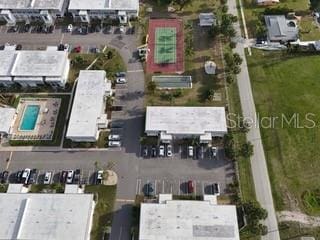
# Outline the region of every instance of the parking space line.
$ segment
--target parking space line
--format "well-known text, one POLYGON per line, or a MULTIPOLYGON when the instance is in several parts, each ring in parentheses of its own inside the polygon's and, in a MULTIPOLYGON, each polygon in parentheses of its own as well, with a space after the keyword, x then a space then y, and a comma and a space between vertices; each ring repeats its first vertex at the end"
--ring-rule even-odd
POLYGON ((202 185, 202 195, 204 195, 204 183, 202 182, 201 181, 202 185))
POLYGON ((138 195, 140 191, 140 187, 141 179, 137 179, 136 184, 136 195, 138 195))
POLYGON ((162 193, 165 193, 165 191, 164 188, 165 190, 164 185, 165 183, 163 179, 162 184, 162 193))
POLYGON ((180 195, 180 185, 181 187, 180 178, 179 180, 178 191, 178 195, 180 195))
POLYGON ((156 196, 157 192, 157 190, 156 192, 157 186, 157 180, 155 180, 155 182, 154 187, 155 185, 154 189, 155 187, 154 192, 156 196))

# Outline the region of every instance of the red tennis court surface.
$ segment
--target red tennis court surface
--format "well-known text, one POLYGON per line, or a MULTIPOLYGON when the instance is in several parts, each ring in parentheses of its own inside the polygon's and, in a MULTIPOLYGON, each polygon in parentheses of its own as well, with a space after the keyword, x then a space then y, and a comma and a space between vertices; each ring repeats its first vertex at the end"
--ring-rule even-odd
POLYGON ((149 19, 148 42, 148 47, 147 60, 146 71, 149 73, 184 73, 184 45, 183 28, 183 24, 182 20, 176 19, 149 19), (155 62, 156 40, 156 29, 159 28, 176 28, 176 59, 175 63, 161 63, 159 64, 155 62))

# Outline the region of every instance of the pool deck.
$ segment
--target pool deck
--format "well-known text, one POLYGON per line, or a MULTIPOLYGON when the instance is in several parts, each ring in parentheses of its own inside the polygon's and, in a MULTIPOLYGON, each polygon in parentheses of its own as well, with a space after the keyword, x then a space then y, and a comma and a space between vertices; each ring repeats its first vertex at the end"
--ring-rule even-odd
POLYGON ((28 141, 37 140, 52 140, 60 108, 61 102, 61 98, 21 98, 19 104, 17 108, 16 119, 12 129, 12 133, 11 140, 24 140, 28 141), (20 127, 23 117, 25 110, 28 105, 36 105, 40 106, 40 108, 36 124, 34 130, 21 130, 20 127))

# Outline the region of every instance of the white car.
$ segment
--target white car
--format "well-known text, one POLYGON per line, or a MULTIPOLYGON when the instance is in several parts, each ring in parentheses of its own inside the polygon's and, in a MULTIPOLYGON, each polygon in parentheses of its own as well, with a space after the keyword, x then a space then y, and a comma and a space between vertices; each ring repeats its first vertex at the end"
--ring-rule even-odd
POLYGON ((73 182, 74 172, 73 170, 68 170, 67 174, 67 178, 66 182, 69 184, 71 184, 73 182))
POLYGON ((172 156, 172 147, 169 143, 169 145, 167 145, 167 156, 170 157, 172 156))
POLYGON ((52 173, 53 172, 46 172, 44 178, 44 184, 50 184, 51 183, 52 173))
POLYGON ((67 27, 67 32, 72 32, 73 28, 73 25, 71 24, 70 23, 67 27))
POLYGON ((120 139, 120 135, 112 134, 108 136, 108 140, 113 141, 119 141, 120 139))
POLYGON ((122 24, 119 29, 120 33, 123 34, 124 34, 126 30, 124 26, 122 24))
POLYGON ((23 171, 22 178, 22 182, 25 184, 27 184, 30 176, 31 170, 32 169, 27 168, 23 171))
POLYGON ((125 84, 127 82, 125 78, 121 77, 119 77, 116 79, 116 83, 119 84, 125 84))
POLYGON ((193 151, 193 146, 188 146, 188 155, 189 157, 193 157, 194 149, 193 151))
POLYGON ((121 146, 121 142, 119 141, 109 141, 108 144, 109 147, 120 147, 121 146))
POLYGON ((216 158, 217 154, 217 147, 213 147, 211 148, 212 158, 216 158))
POLYGON ((164 145, 160 145, 159 148, 159 156, 164 157, 165 156, 165 152, 163 151, 165 150, 164 145))

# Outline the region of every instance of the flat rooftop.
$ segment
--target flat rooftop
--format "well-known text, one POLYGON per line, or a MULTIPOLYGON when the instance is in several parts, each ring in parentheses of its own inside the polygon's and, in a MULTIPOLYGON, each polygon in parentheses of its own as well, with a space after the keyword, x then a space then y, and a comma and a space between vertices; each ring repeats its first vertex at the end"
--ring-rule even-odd
MULTIPOLYGON (((17 54, 16 60, 12 69, 11 74, 15 76, 60 76, 63 74, 66 63, 68 57, 68 53, 64 51, 19 51, 17 54)), ((0 56, 1 58, 1 53, 0 56)))
POLYGON ((0 0, 0 9, 47 9, 57 9, 61 10, 63 5, 66 0, 0 0))
POLYGON ((88 240, 90 236, 90 232, 92 217, 94 206, 92 194, 51 194, 9 193, 0 193, 0 239, 20 239, 45 240, 67 239, 88 240))
POLYGON ((4 108, 0 107, 0 133, 9 133, 10 128, 13 122, 14 117, 16 110, 13 108, 4 108))
POLYGON ((111 89, 111 85, 106 83, 106 75, 105 71, 87 70, 82 70, 80 72, 73 104, 67 133, 67 137, 92 137, 96 135, 98 118, 100 117, 103 111, 104 103, 104 98, 109 86, 111 89))
POLYGON ((208 132, 213 133, 211 132, 226 133, 227 131, 227 126, 225 112, 225 107, 179 107, 153 106, 151 107, 147 107, 146 118, 145 131, 162 131, 168 134, 191 134, 200 135, 208 132))
POLYGON ((231 205, 216 205, 212 204, 208 201, 195 201, 173 200, 169 200, 164 203, 141 203, 140 224, 139 240, 175 240, 179 239, 188 240, 239 240, 239 234, 236 211, 236 207, 231 205))
POLYGON ((106 10, 110 9, 119 10, 137 10, 138 12, 139 6, 139 0, 90 0, 92 1, 84 0, 70 0, 69 6, 68 10, 106 10))

